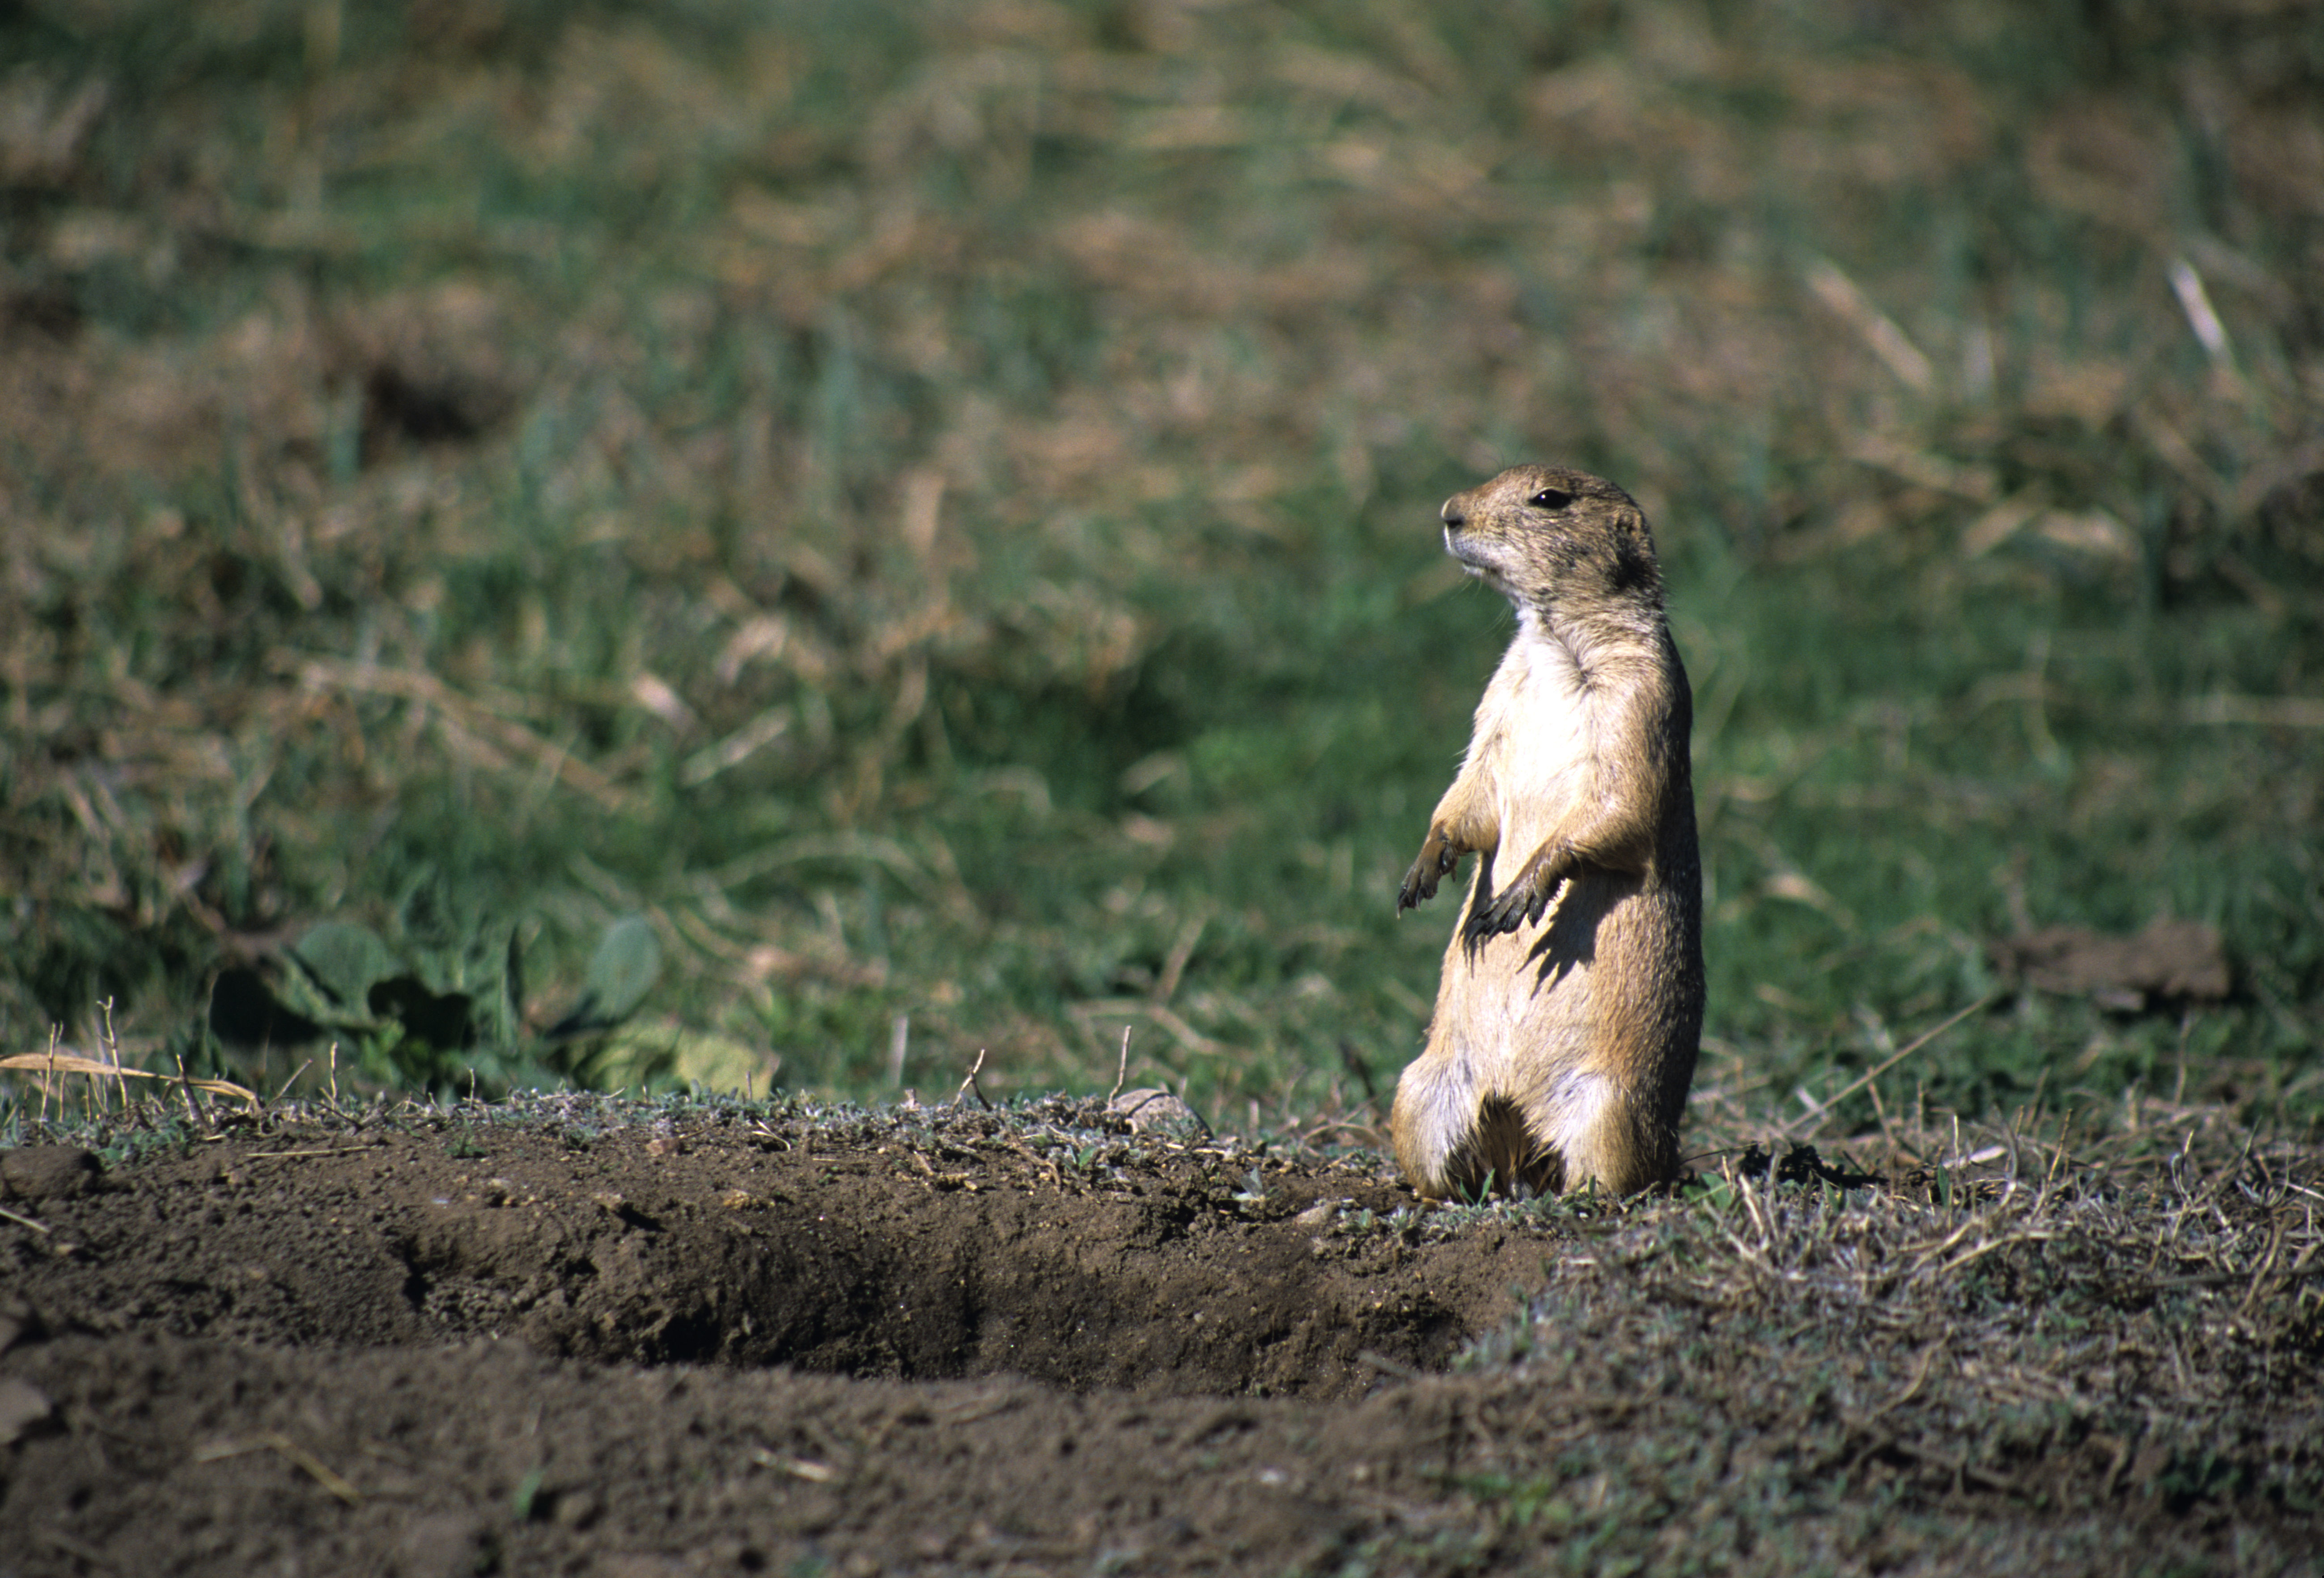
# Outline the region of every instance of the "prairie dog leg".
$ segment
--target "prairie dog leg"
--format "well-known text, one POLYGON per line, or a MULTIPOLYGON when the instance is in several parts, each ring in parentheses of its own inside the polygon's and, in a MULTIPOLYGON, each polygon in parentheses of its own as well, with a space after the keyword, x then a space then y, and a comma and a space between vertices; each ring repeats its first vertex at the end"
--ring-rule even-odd
POLYGON ((1578 872, 1582 863, 1568 844, 1555 841, 1538 849, 1499 895, 1472 907, 1463 931, 1464 941, 1472 951, 1491 937, 1517 930, 1522 923, 1539 921, 1567 881, 1578 872))
POLYGON ((1403 1072, 1394 1100, 1391 1121, 1392 1140, 1403 1174, 1425 1199, 1443 1199, 1452 1194, 1456 1183, 1452 1164, 1474 1127, 1479 1099, 1472 1071, 1461 1055, 1439 1051, 1422 1056, 1403 1072))
POLYGON ((1492 818, 1489 790, 1482 773, 1468 766, 1447 790, 1432 815, 1429 832, 1398 892, 1398 913, 1435 897, 1441 878, 1453 872, 1462 857, 1473 852, 1493 850, 1499 844, 1499 823, 1492 818))
POLYGON ((1568 1182, 1595 1179, 1601 1188, 1618 1196, 1628 1195, 1677 1174, 1679 1158, 1675 1132, 1639 1103, 1635 1092, 1600 1085, 1577 1111, 1529 1113, 1532 1121, 1547 1126, 1563 1157, 1568 1182))
POLYGON ((1655 856, 1657 802, 1650 796, 1634 795, 1611 805, 1592 807, 1588 815, 1568 818, 1525 863, 1507 887, 1489 904, 1475 903, 1462 934, 1472 950, 1492 936, 1517 930, 1523 923, 1540 921, 1562 885, 1589 869, 1644 873, 1655 856))
POLYGON ((1397 909, 1399 913, 1435 897, 1441 878, 1454 872, 1464 851, 1456 848, 1439 827, 1433 826, 1418 855, 1404 879, 1398 893, 1397 909))

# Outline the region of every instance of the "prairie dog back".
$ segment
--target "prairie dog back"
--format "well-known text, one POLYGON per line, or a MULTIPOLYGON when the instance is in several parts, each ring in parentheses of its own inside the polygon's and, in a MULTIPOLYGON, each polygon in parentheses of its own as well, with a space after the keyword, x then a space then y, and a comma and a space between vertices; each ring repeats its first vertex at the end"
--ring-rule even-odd
POLYGON ((1690 771, 1691 691, 1665 617, 1659 565, 1645 514, 1623 490, 1586 472, 1522 465, 1448 501, 1442 512, 1447 551, 1514 604, 1519 629, 1482 696, 1463 766, 1433 813, 1425 841, 1399 893, 1399 910, 1427 901, 1465 854, 1480 857, 1443 965, 1426 1046, 1400 1078, 1390 1126, 1403 1174, 1425 1198, 1498 1187, 1552 1192, 1594 1183, 1622 1195, 1674 1177, 1680 1166, 1676 1137, 1696 1059, 1704 1001, 1700 868, 1690 771))

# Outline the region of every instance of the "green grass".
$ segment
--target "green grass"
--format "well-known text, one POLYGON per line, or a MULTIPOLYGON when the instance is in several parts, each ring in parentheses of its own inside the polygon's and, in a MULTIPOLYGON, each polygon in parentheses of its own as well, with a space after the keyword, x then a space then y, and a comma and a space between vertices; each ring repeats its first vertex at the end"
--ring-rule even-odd
MULTIPOLYGON (((887 1092, 895 1019, 911 1018, 904 1084, 945 1088, 982 1047, 994 1090, 1099 1085, 1130 1022, 1137 1066, 1216 1114, 1341 1112, 1416 1048, 1450 912, 1392 918, 1393 896, 1509 622, 1442 558, 1434 504, 1505 460, 1563 457, 1622 480, 1655 514, 1696 698, 1712 980, 1705 1088, 1778 1119, 1997 986, 1984 946, 2024 922, 2129 930, 2164 912, 2218 923, 2238 968, 2236 999, 2187 1016, 2116 1017, 2078 1001, 2010 997, 1915 1055, 1886 1093, 1971 1112, 2118 1105, 2131 1086, 2306 1124, 2324 1107, 2324 880, 2314 848, 2324 777, 2324 523, 2313 191, 2282 177, 2324 73, 2324 31, 2301 14, 1958 6, 1857 27, 1767 5, 1699 23, 1655 8, 1013 10, 484 6, 460 26, 394 5, 30 6, 0 24, 17 121, 54 134, 5 151, 0 567, 0 1047, 32 1051, 111 998, 130 1053, 277 1085, 318 1048, 223 1047, 197 1034, 210 981, 336 918, 439 953, 516 927, 525 957, 527 1035, 374 1065, 368 1077, 463 1087, 560 1073, 535 1038, 581 992, 591 948, 619 916, 646 914, 666 960, 645 1020, 779 1056, 783 1085, 861 1099, 887 1092), (2226 332, 2208 352, 2170 280, 2183 259, 2226 332)), ((642 1056, 563 1065, 620 1084, 677 1066, 642 1056)))

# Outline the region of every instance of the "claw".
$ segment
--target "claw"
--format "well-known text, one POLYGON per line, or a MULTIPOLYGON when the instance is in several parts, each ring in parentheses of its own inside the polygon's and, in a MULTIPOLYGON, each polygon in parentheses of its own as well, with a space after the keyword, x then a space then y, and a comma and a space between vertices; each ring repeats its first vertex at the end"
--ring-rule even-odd
POLYGON ((1526 924, 1538 924, 1565 883, 1563 878, 1533 886, 1521 879, 1486 905, 1472 909, 1462 930, 1465 943, 1471 953, 1494 936, 1515 932, 1526 924))
POLYGON ((1516 929, 1517 922, 1509 908, 1510 895, 1505 894, 1491 904, 1472 909, 1462 929, 1463 941, 1468 951, 1472 955, 1491 937, 1516 929))
POLYGON ((1434 879, 1425 872, 1421 864, 1416 863, 1408 872, 1399 889, 1397 901, 1397 914, 1415 907, 1434 895, 1435 886, 1434 879))
POLYGON ((1448 846, 1439 848, 1432 871, 1425 844, 1424 850, 1408 871, 1399 890, 1397 914, 1435 897, 1441 877, 1453 872, 1461 856, 1448 846))

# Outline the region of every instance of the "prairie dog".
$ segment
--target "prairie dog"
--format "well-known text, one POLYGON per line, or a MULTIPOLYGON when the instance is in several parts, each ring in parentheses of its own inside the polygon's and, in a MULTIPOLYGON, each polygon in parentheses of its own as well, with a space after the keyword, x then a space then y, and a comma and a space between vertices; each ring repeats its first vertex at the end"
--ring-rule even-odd
POLYGON ((1675 1136, 1696 1062, 1706 986, 1701 943, 1702 883, 1690 768, 1691 689, 1667 627, 1656 554, 1644 513, 1623 490, 1591 475, 1557 467, 1522 465, 1448 501, 1441 511, 1446 548, 1469 572, 1511 600, 1518 631, 1484 692, 1462 770, 1434 811, 1425 839, 1399 893, 1398 912, 1428 900, 1465 854, 1479 855, 1464 914, 1447 949, 1425 1047, 1400 1078, 1390 1126, 1403 1176, 1426 1199, 1475 1194, 1487 1186, 1550 1194, 1590 1183, 1620 1195, 1674 1177, 1680 1162, 1675 1136))

